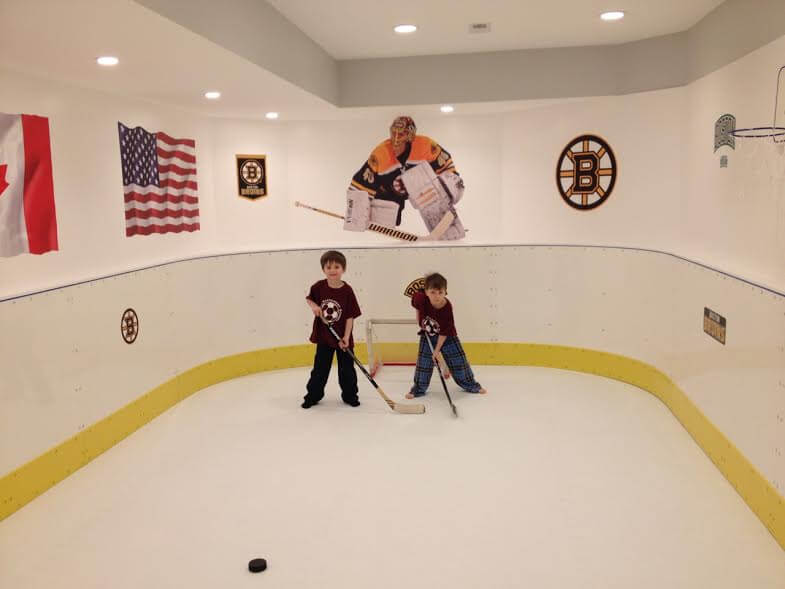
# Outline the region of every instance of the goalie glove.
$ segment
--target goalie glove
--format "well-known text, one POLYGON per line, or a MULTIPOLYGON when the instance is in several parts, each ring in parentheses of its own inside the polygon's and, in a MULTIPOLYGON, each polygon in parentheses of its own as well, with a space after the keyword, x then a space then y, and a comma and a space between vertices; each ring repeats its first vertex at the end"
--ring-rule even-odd
POLYGON ((367 192, 351 187, 347 191, 347 206, 344 225, 344 230, 355 231, 366 231, 371 221, 371 212, 370 197, 367 192))
POLYGON ((403 173, 401 177, 409 194, 409 199, 414 207, 419 211, 429 231, 433 230, 449 211, 453 216, 453 221, 443 235, 441 239, 448 240, 462 239, 465 235, 465 230, 453 207, 452 197, 447 190, 445 182, 440 181, 428 163, 423 162, 403 173))
POLYGON ((445 172, 438 176, 436 179, 442 183, 453 205, 460 201, 463 195, 465 187, 463 180, 457 173, 449 172, 445 172))

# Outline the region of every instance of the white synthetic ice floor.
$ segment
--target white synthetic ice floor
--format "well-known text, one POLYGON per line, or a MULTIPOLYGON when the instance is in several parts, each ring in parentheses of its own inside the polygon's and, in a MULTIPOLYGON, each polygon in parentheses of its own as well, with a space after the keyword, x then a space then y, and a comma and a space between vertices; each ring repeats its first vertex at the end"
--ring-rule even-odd
MULTIPOLYGON (((379 588, 523 588, 782 589, 785 585, 785 553, 666 408, 654 397, 633 387, 598 377, 548 369, 476 366, 477 377, 491 392, 485 397, 454 392, 461 417, 453 420, 435 377, 424 416, 393 415, 359 374, 362 406, 354 409, 340 403, 334 373, 323 404, 306 411, 298 408, 308 370, 300 369, 260 374, 212 387, 184 401, 0 524, 0 586, 4 589, 53 588, 379 588), (256 576, 246 571, 248 559, 266 557, 269 570, 256 576)), ((384 368, 378 381, 398 399, 408 387, 411 368, 384 368)))

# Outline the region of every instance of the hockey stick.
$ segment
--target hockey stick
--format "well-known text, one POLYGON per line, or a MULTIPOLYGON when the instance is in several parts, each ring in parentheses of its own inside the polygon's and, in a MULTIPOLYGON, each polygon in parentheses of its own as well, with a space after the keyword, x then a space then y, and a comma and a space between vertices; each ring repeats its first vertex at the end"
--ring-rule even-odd
MULTIPOLYGON (((455 217, 452 212, 448 211, 441 220, 428 235, 422 236, 388 227, 374 223, 370 223, 368 230, 383 234, 393 238, 411 242, 418 241, 434 241, 439 240, 449 227, 455 217)), ((336 213, 315 207, 299 201, 295 201, 295 206, 304 208, 339 219, 345 220, 345 217, 336 213)))
MULTIPOLYGON (((421 404, 403 404, 397 403, 390 399, 382 389, 371 376, 353 353, 349 347, 342 351, 344 351, 350 355, 355 363, 360 369, 377 391, 390 408, 397 413, 408 414, 420 414, 425 413, 425 406, 421 404)), ((330 324, 325 323, 329 330, 336 339, 340 341, 341 338, 330 324)))
MULTIPOLYGON (((444 391, 447 397, 449 403, 451 407, 454 417, 458 417, 457 409, 452 400, 448 391, 446 383, 442 373, 441 367, 438 361, 434 357, 434 363, 436 364, 444 391)), ((432 353, 432 356, 435 356, 435 351, 432 343, 429 336, 423 330, 420 333, 428 342, 429 347, 432 353)))

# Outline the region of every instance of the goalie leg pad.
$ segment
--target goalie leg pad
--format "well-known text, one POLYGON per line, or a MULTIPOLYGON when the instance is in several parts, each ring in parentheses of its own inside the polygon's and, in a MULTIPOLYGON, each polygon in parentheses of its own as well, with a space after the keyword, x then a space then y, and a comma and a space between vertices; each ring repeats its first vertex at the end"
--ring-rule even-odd
POLYGON ((370 206, 370 222, 387 227, 395 227, 399 210, 399 204, 393 201, 378 199, 371 199, 370 206))
POLYGON ((365 231, 368 227, 370 223, 370 195, 364 191, 353 188, 347 189, 347 206, 343 229, 351 231, 365 231))

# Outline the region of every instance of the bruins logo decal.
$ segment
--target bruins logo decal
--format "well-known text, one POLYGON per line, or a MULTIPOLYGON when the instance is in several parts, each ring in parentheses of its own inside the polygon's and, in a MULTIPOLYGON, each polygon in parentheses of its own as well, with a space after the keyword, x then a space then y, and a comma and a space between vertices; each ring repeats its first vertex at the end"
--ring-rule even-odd
POLYGON ((404 291, 404 295, 410 298, 417 292, 425 288, 425 277, 419 277, 409 283, 406 287, 404 291))
POLYGON ((124 341, 128 344, 132 344, 137 338, 139 331, 139 319, 134 309, 128 308, 123 312, 121 320, 121 334, 124 341))
POLYGON ((564 201, 572 207, 581 210, 590 210, 605 202, 611 194, 615 185, 618 170, 615 155, 607 142, 596 135, 582 135, 571 141, 562 151, 557 163, 556 176, 557 186, 564 201))

